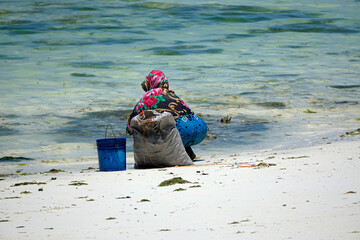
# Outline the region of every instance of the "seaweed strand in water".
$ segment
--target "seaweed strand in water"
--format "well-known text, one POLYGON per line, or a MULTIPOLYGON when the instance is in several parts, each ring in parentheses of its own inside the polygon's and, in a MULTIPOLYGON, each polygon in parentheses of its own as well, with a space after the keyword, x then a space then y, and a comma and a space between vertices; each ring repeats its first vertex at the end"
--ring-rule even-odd
POLYGON ((2 158, 1 156, 0 161, 14 161, 29 160, 33 160, 32 158, 22 157, 21 157, 5 156, 3 157, 2 158))

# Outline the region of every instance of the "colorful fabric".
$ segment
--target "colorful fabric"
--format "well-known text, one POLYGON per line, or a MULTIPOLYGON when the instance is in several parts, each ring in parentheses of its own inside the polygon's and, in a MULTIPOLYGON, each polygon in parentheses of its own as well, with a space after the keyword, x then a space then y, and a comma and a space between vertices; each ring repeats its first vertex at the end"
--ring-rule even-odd
POLYGON ((145 80, 141 85, 144 91, 146 91, 146 92, 152 89, 158 88, 169 89, 169 84, 168 79, 164 73, 162 71, 158 70, 152 70, 148 75, 145 80))
POLYGON ((165 111, 170 112, 174 116, 181 116, 188 115, 193 113, 189 107, 176 95, 174 91, 168 89, 169 84, 167 78, 164 73, 158 70, 152 70, 146 79, 142 84, 144 90, 148 89, 143 96, 135 106, 128 120, 126 132, 133 135, 133 130, 130 126, 130 122, 133 117, 137 115, 142 113, 142 111, 152 109, 150 110, 155 110, 161 113, 165 111))
POLYGON ((206 124, 203 119, 200 118, 194 114, 190 114, 190 115, 179 117, 176 120, 176 126, 180 134, 184 146, 187 147, 198 144, 199 143, 205 138, 207 132, 207 128, 206 124))

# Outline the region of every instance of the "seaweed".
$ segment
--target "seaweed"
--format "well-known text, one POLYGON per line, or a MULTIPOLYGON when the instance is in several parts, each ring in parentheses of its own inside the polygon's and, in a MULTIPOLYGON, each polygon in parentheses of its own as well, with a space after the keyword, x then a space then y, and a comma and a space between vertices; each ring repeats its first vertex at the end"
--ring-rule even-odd
POLYGON ((10 187, 24 186, 29 185, 42 185, 47 183, 43 182, 38 182, 34 181, 32 182, 26 182, 16 183, 10 187))
POLYGON ((21 197, 16 196, 14 197, 6 197, 3 199, 19 199, 21 197))
POLYGON ((74 77, 96 77, 96 75, 84 73, 71 73, 70 75, 74 77))
POLYGON ((309 156, 304 155, 304 156, 292 157, 288 157, 285 159, 296 159, 305 158, 309 158, 309 156))
POLYGON ((327 87, 338 89, 344 89, 359 88, 360 86, 360 85, 331 85, 327 87))
POLYGON ((106 218, 106 220, 115 220, 117 218, 113 217, 110 217, 106 218))
POLYGON ((127 197, 118 197, 115 199, 130 199, 132 197, 129 196, 125 196, 127 197))
POLYGON ((229 124, 231 121, 232 117, 229 115, 226 116, 220 119, 220 122, 223 124, 229 124))
POLYGON ((306 113, 311 114, 316 113, 316 112, 309 109, 307 109, 303 112, 306 113))
POLYGON ((236 221, 232 221, 234 222, 229 223, 229 225, 239 224, 241 222, 236 221))
POLYGON ((178 188, 173 191, 185 191, 187 190, 182 188, 178 188))
POLYGON ((56 169, 52 169, 43 173, 55 173, 64 172, 64 170, 56 169))
POLYGON ((357 129, 353 131, 347 132, 344 134, 340 135, 340 138, 343 138, 347 136, 352 136, 359 135, 360 133, 360 128, 357 129))
POLYGON ((70 181, 72 182, 67 185, 74 186, 76 186, 89 185, 83 181, 70 181))
POLYGON ((30 194, 32 192, 28 191, 24 191, 19 194, 30 194))
POLYGON ((198 188, 202 186, 199 185, 193 185, 188 188, 198 188))
POLYGON ((176 177, 168 180, 166 180, 162 182, 157 186, 161 187, 168 186, 177 184, 192 183, 188 181, 183 179, 180 177, 176 177))
POLYGON ((356 192, 354 191, 349 191, 344 194, 356 194, 356 192))
POLYGON ((140 200, 140 202, 149 202, 151 201, 147 199, 144 199, 140 200))
POLYGON ((166 231, 172 231, 169 229, 160 229, 159 231, 163 232, 166 231))
POLYGON ((276 164, 270 163, 266 163, 262 162, 254 166, 257 168, 268 167, 272 166, 276 166, 276 164))
POLYGON ((6 177, 13 176, 15 174, 0 174, 0 177, 6 177))
POLYGON ((360 128, 357 129, 353 131, 347 132, 346 131, 346 135, 359 135, 360 133, 360 128))
POLYGON ((0 220, 0 224, 2 222, 9 222, 9 220, 0 220))
POLYGON ((264 102, 262 103, 258 103, 256 104, 263 107, 272 108, 285 108, 286 106, 286 104, 282 102, 264 102))
POLYGON ((28 164, 17 164, 17 166, 28 166, 28 164))
POLYGON ((4 156, 0 158, 0 161, 13 161, 28 160, 33 160, 32 158, 22 157, 5 156, 4 156))
POLYGON ((31 175, 35 175, 37 173, 22 173, 19 175, 24 176, 31 175))
POLYGON ((214 134, 206 134, 205 139, 212 140, 216 139, 218 137, 214 134))

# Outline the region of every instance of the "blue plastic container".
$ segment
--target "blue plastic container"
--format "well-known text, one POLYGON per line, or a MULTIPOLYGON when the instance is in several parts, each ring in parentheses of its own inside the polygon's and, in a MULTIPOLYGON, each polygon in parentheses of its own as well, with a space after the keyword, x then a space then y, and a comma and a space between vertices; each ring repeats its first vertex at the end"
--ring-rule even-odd
POLYGON ((100 171, 119 171, 126 170, 126 138, 106 138, 104 139, 100 139, 96 140, 98 153, 99 167, 100 171))
POLYGON ((202 119, 194 114, 190 115, 184 116, 176 119, 176 126, 180 134, 184 146, 186 147, 198 144, 205 138, 207 131, 207 126, 203 119, 202 119))

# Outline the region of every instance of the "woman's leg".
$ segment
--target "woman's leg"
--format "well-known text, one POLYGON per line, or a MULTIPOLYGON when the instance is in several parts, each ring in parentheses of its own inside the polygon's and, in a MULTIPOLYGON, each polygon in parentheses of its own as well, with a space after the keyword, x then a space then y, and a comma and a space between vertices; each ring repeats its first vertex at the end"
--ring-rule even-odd
POLYGON ((197 157, 196 156, 191 147, 189 146, 187 147, 185 147, 185 149, 187 153, 191 159, 192 160, 193 160, 197 157))

